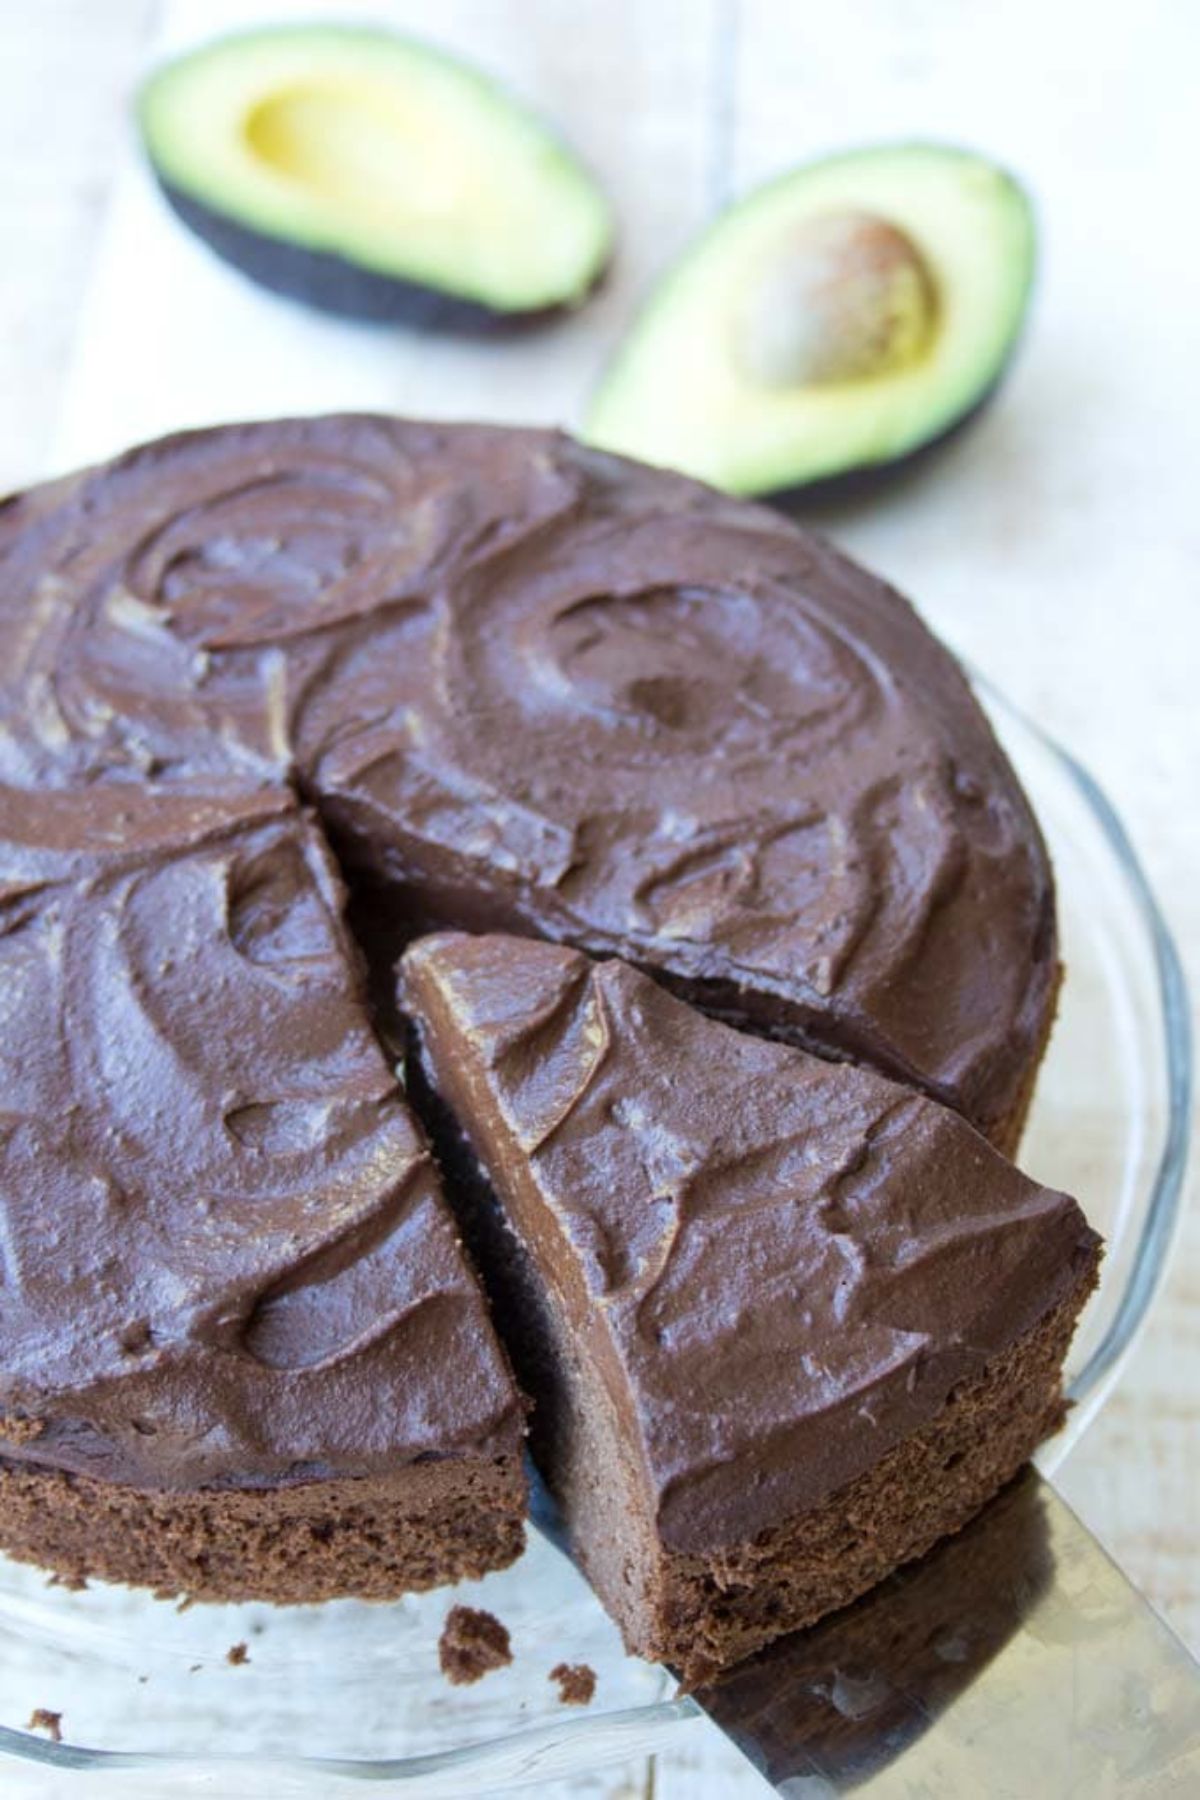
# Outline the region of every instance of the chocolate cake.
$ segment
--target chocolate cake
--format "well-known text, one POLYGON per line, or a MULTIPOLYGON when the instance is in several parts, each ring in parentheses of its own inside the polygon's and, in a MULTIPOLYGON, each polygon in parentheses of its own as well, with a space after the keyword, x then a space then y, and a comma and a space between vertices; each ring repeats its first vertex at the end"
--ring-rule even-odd
POLYGON ((541 432, 339 417, 221 428, 151 443, 100 470, 11 501, 0 517, 0 776, 22 786, 154 778, 293 783, 312 801, 354 873, 380 886, 409 931, 426 924, 514 930, 628 958, 734 1023, 872 1064, 953 1104, 1003 1147, 1013 1148, 1052 1012, 1058 971, 1051 872, 1035 820, 957 666, 897 593, 773 512, 541 432))
MULTIPOLYGON (((1027 1181, 957 1114, 870 1071, 828 1062, 708 1020, 628 965, 529 940, 437 934, 412 946, 403 963, 403 1001, 416 1023, 428 1078, 457 1120, 490 1188, 477 1196, 474 1229, 522 1380, 536 1398, 535 1451, 560 1504, 577 1556, 635 1652, 670 1663, 696 1682, 853 1599, 891 1569, 958 1528, 1013 1475, 1061 1415, 1060 1365, 1078 1312, 1095 1279, 1100 1244, 1072 1200, 1027 1181)), ((463 1157, 445 1137, 447 1167, 463 1157)))
POLYGON ((284 793, 205 795, 118 784, 27 795, 0 788, 0 1181, 3 1305, 0 1309, 0 1544, 77 1579, 96 1574, 211 1598, 315 1599, 340 1592, 382 1596, 482 1572, 513 1560, 524 1541, 523 1408, 422 1139, 370 1030, 354 951, 341 922, 341 886, 315 826, 284 793))
MULTIPOLYGON (((1058 1366, 1095 1250, 1069 1203, 1026 1184, 985 1146, 1014 1147, 1052 1016, 1058 975, 1052 875, 1035 819, 957 667, 897 593, 772 513, 544 433, 350 416, 233 426, 170 438, 0 503, 0 1544, 75 1581, 94 1573, 210 1597, 385 1596, 503 1565, 521 1547, 523 1402, 456 1232, 468 1229, 541 1412, 538 1439, 578 1517, 577 1536, 598 1585, 641 1648, 706 1667, 843 1598, 965 1517, 1058 1417, 1058 1366), (505 934, 514 1020, 560 968, 583 990, 628 995, 665 1032, 654 1129, 614 1116, 598 1153, 633 1179, 576 1271, 522 1263, 460 1162, 447 1199, 391 1062, 395 957, 406 943, 446 927, 505 934), (701 1092, 736 1147, 746 1114, 768 1145, 803 1126, 810 1173, 727 1157, 732 1221, 756 1182, 782 1181, 796 1200, 754 1218, 815 1217, 828 1170, 834 1219, 853 1156, 887 1168, 855 1229, 828 1228, 848 1256, 846 1306, 914 1302, 913 1316, 870 1323, 858 1367, 817 1329, 842 1290, 815 1295, 812 1327, 773 1297, 802 1267, 829 1287, 818 1236, 769 1236, 680 1302, 644 1363, 580 1356, 615 1327, 603 1283, 626 1290, 658 1237, 627 1145, 696 1126, 701 1092), (572 1471, 598 1431, 624 1446, 607 1496, 572 1471), (703 1065, 758 1069, 780 1112, 773 1123, 703 1065), (745 1380, 747 1437, 704 1468, 745 1380), (854 1255, 883 1244, 895 1267, 859 1293, 854 1255), (551 1302, 561 1275, 580 1305, 560 1331, 551 1302), (944 1264, 970 1274, 970 1292, 921 1274, 944 1264), (685 1410, 671 1387, 692 1337, 685 1410)), ((555 1010, 528 1043, 522 1105, 586 1051, 558 1038, 555 1010)), ((485 1161, 504 1140, 496 1110, 510 1063, 479 1074, 479 1118, 447 1087, 485 1161)), ((465 945, 413 951, 425 1008, 465 945)), ((446 1004, 445 1038, 485 1044, 467 993, 446 1004)), ((704 1137, 717 1188, 727 1166, 704 1137)), ((620 1054, 650 1057, 636 1030, 620 1054)))

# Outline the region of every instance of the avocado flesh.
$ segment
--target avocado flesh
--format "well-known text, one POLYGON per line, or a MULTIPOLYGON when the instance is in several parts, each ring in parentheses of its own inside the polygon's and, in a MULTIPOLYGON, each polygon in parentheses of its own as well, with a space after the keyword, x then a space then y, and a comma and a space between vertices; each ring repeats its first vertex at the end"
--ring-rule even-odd
POLYGON ((138 100, 139 124, 150 164, 174 208, 213 248, 264 284, 331 310, 369 317, 475 320, 535 314, 581 301, 602 272, 612 248, 609 205, 593 179, 542 123, 485 77, 427 46, 380 29, 316 26, 268 29, 222 38, 163 67, 149 78, 138 100))
POLYGON ((738 494, 767 495, 899 460, 949 431, 981 402, 1000 377, 1024 318, 1032 276, 1035 232, 1027 199, 1011 177, 974 154, 937 146, 907 145, 842 155, 789 173, 758 190, 718 218, 663 279, 627 337, 594 398, 583 435, 597 446, 689 473, 738 494))

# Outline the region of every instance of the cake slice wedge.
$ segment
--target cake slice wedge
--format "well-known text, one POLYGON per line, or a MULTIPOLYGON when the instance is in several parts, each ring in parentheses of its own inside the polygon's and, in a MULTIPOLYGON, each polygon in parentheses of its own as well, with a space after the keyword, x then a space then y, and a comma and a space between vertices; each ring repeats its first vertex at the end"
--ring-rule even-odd
POLYGON ((317 826, 285 793, 188 792, 117 783, 35 796, 0 788, 0 1550, 82 1581, 94 1575, 212 1600, 315 1601, 342 1594, 381 1599, 508 1565, 523 1549, 525 1409, 419 1129, 372 1031, 358 960, 342 919, 343 891, 317 826))
POLYGON ((706 1018, 625 964, 522 938, 437 934, 413 944, 402 962, 401 993, 419 1045, 412 1078, 429 1084, 435 1145, 493 1288, 493 1303, 524 1384, 534 1396, 533 1452, 558 1499, 577 1555, 632 1651, 669 1663, 693 1684, 853 1599, 896 1566, 962 1526, 1063 1419, 1061 1367, 1079 1310, 1094 1282, 1101 1246, 1073 1200, 1027 1180, 954 1112, 870 1072, 752 1037, 706 1018))

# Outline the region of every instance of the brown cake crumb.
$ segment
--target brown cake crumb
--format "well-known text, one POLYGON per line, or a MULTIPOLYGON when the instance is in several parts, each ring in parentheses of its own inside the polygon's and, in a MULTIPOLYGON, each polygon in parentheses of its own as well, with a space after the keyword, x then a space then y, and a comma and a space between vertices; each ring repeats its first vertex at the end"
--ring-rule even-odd
POLYGON ((61 1743, 62 1739, 61 1721, 62 1713, 42 1707, 37 1707, 30 1714, 27 1729, 32 1730, 44 1730, 54 1743, 61 1743))
POLYGON ((183 1594, 199 1600, 311 1602, 350 1595, 378 1601, 466 1578, 476 1579, 517 1559, 524 1545, 525 1486, 519 1455, 414 1464, 386 1476, 304 1482, 271 1490, 206 1490, 146 1493, 123 1484, 9 1462, 0 1451, 0 1548, 10 1555, 57 1570, 58 1586, 80 1587, 88 1575, 151 1589, 175 1604, 183 1594))
POLYGON ((249 1662, 248 1648, 245 1642, 240 1642, 231 1646, 226 1654, 226 1661, 232 1666, 242 1666, 249 1662))
POLYGON ((560 1702, 565 1705, 587 1706, 594 1696, 597 1677, 590 1665, 560 1662, 550 1672, 549 1679, 558 1683, 560 1702))
POLYGON ((46 1585, 51 1588, 60 1587, 67 1591, 74 1592, 86 1591, 88 1586, 86 1578, 80 1575, 59 1571, 49 1575, 46 1585))
POLYGON ((438 1644, 440 1667, 445 1678, 454 1685, 473 1684, 489 1672, 512 1663, 510 1635, 506 1627, 489 1611, 456 1605, 447 1615, 438 1644))

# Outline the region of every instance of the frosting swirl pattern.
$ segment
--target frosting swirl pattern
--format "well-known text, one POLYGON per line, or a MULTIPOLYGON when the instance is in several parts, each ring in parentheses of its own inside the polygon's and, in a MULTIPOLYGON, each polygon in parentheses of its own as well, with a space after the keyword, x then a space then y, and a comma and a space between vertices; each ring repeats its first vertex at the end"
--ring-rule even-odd
POLYGON ((417 1021, 426 1068, 451 1106, 581 1355, 600 1370, 624 1440, 636 1445, 662 1538, 676 1550, 705 1551, 743 1540, 833 1494, 937 1413, 952 1390, 979 1372, 1085 1280, 1099 1245, 1074 1201, 1027 1180, 954 1113, 868 1071, 847 1069, 709 1021, 626 964, 531 941, 437 933, 410 947, 403 962, 403 997, 417 1021))
POLYGON ((144 1486, 246 1484, 381 1471, 424 1454, 512 1452, 520 1436, 521 1405, 439 1190, 431 1159, 372 1035, 341 913, 342 889, 318 833, 285 796, 194 795, 117 784, 37 798, 0 789, 0 1277, 0 1413, 27 1428, 3 1434, 5 1455, 144 1486))
POLYGON ((1025 1086, 1047 1028, 1056 979, 1052 877, 1034 819, 959 671, 898 594, 769 512, 545 434, 352 417, 226 428, 168 439, 58 488, 11 502, 0 547, 0 772, 20 786, 139 779, 299 784, 353 860, 396 888, 413 921, 511 928, 629 957, 693 998, 754 1028, 877 1064, 1001 1132, 1025 1086))
MULTIPOLYGON (((1052 880, 1036 822, 957 668, 895 592, 770 512, 545 434, 356 416, 229 427, 171 438, 0 504, 0 1275, 0 1411, 22 1427, 3 1452, 148 1485, 288 1480, 317 1472, 361 1473, 467 1442, 516 1441, 520 1406, 413 1124, 373 1035, 335 873, 314 816, 405 937, 431 924, 516 932, 625 958, 702 1005, 756 1031, 876 1065, 1002 1136, 1035 1064, 1053 1002, 1056 967, 1052 880)), ((594 1244, 596 1287, 651 1333, 680 1263, 680 1222, 719 1203, 683 1187, 594 1244)), ((846 1121, 847 1141, 888 1143, 899 1116, 846 1121)), ((634 1128, 627 1141, 670 1163, 670 1132, 634 1128)), ((734 1332, 719 1354, 732 1373, 754 1349, 734 1332)), ((745 1039, 746 1066, 775 1052, 745 1039)))

